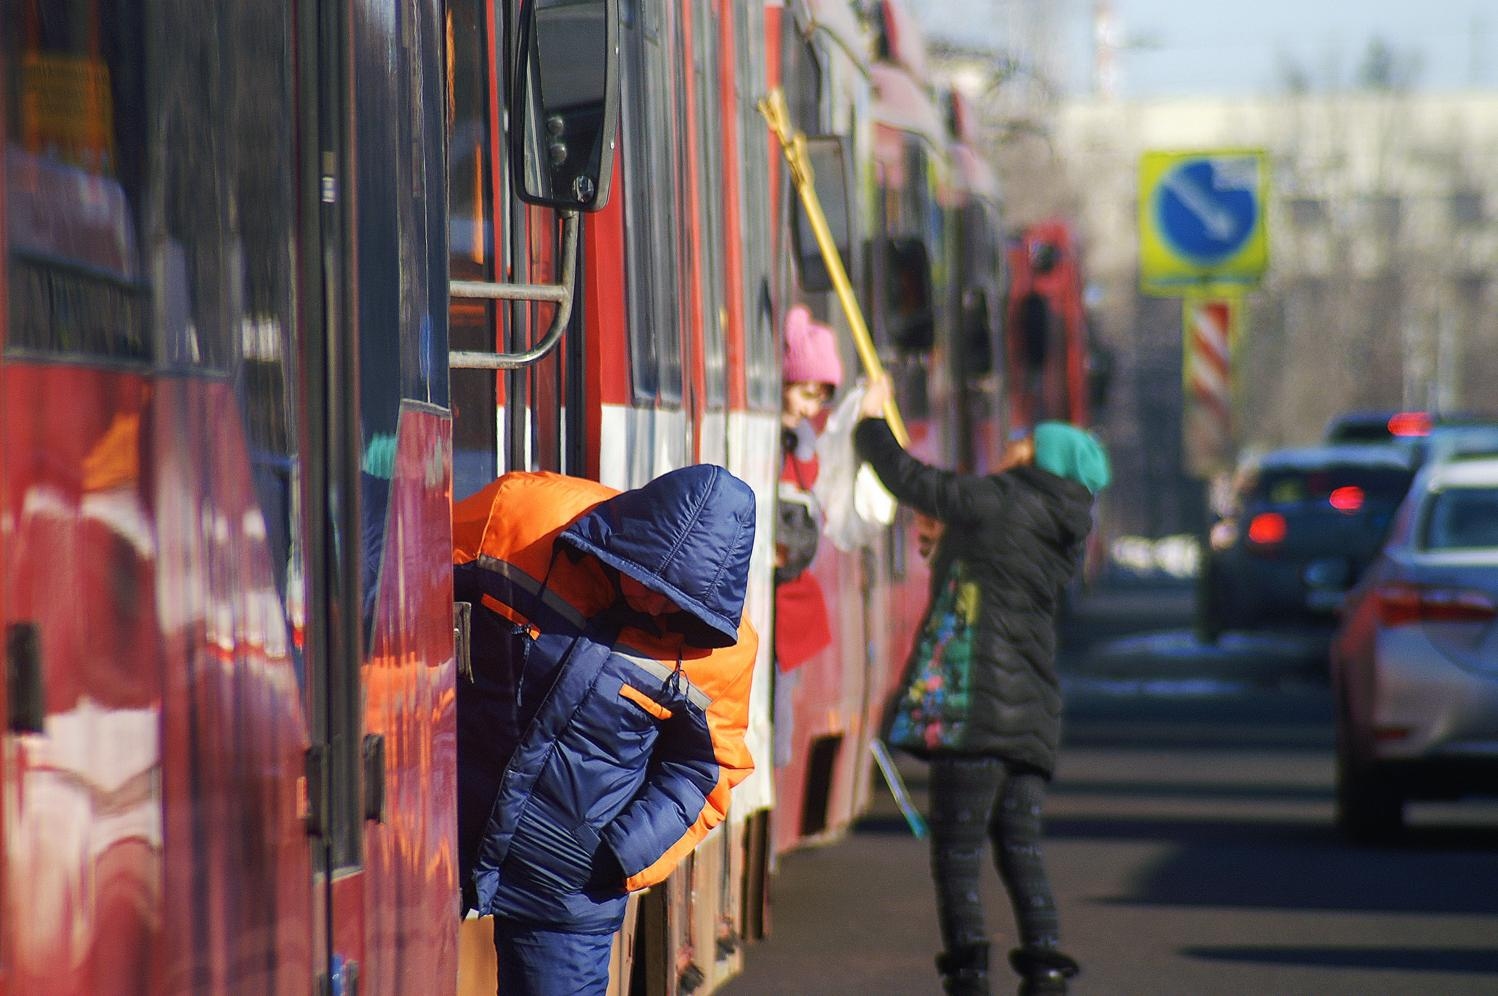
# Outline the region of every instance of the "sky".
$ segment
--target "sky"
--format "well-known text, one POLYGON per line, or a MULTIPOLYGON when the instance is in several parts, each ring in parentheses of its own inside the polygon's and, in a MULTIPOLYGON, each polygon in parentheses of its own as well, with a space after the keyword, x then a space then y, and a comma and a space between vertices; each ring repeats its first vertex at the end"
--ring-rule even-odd
MULTIPOLYGON (((1414 88, 1430 90, 1498 89, 1498 3, 1493 0, 1100 0, 1111 5, 1118 47, 1115 59, 1115 91, 1120 97, 1238 96, 1285 92, 1288 66, 1293 66, 1311 88, 1320 90, 1349 85, 1376 38, 1385 43, 1414 88)), ((1085 92, 1094 85, 1093 26, 1097 0, 904 0, 908 9, 921 21, 929 37, 1022 52, 1027 61, 1038 62, 1065 93, 1085 92)))

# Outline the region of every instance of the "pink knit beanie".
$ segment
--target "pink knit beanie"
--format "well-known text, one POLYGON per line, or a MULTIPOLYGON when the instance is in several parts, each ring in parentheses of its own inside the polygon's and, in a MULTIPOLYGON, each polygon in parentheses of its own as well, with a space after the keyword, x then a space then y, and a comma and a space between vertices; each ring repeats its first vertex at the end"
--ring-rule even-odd
POLYGON ((783 382, 787 384, 799 382, 829 383, 835 390, 842 383, 842 368, 834 332, 830 327, 815 321, 805 306, 796 304, 786 315, 785 350, 783 369, 783 382))

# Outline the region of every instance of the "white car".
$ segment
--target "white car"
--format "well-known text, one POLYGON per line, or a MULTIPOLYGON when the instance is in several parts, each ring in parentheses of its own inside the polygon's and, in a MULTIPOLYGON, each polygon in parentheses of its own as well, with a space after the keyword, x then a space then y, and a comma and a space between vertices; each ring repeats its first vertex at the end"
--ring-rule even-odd
POLYGON ((1336 708, 1337 746, 1337 825, 1344 834, 1359 840, 1385 839, 1402 828, 1406 799, 1453 799, 1476 793, 1498 794, 1498 458, 1485 457, 1430 464, 1419 473, 1397 515, 1385 546, 1344 602, 1341 621, 1331 647, 1331 671, 1336 708))

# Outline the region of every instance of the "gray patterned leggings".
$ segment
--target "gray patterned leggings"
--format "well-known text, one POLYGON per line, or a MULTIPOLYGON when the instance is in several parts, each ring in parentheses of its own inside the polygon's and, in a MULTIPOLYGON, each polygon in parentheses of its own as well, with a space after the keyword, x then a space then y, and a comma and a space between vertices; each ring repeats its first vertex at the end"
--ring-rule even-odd
POLYGON ((1007 767, 1001 759, 983 757, 937 756, 931 760, 930 798, 931 864, 936 891, 940 930, 947 951, 988 942, 979 884, 985 845, 991 841, 997 868, 1012 903, 1020 940, 1023 946, 1054 948, 1059 944, 1059 919, 1041 857, 1041 814, 1046 778, 1032 768, 1007 767))

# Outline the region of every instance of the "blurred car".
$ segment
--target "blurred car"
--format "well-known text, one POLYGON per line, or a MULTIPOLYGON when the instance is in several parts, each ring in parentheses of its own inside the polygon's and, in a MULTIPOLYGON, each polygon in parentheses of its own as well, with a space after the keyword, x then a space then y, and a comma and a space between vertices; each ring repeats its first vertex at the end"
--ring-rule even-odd
POLYGON ((1376 554, 1414 475, 1414 455, 1404 448, 1379 445, 1291 448, 1273 451, 1250 461, 1239 470, 1234 493, 1222 517, 1212 526, 1199 580, 1197 615, 1199 635, 1214 641, 1224 630, 1315 623, 1330 629, 1343 595, 1376 554))
POLYGON ((1407 798, 1456 798, 1477 792, 1498 793, 1498 458, 1459 458, 1423 468, 1398 514, 1385 547, 1346 599, 1330 650, 1337 736, 1336 820, 1340 831, 1357 840, 1383 839, 1401 829, 1407 798))
POLYGON ((1474 422, 1470 424, 1439 425, 1432 428, 1429 434, 1421 439, 1415 450, 1417 461, 1422 464, 1443 462, 1454 459, 1481 456, 1498 457, 1498 424, 1490 422, 1474 422))
POLYGON ((1323 433, 1323 443, 1331 444, 1383 443, 1394 440, 1418 437, 1428 434, 1435 420, 1429 412, 1420 411, 1360 410, 1342 413, 1330 419, 1323 433))

